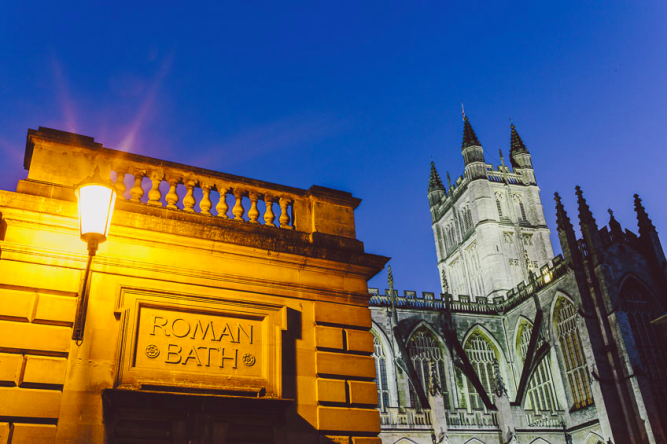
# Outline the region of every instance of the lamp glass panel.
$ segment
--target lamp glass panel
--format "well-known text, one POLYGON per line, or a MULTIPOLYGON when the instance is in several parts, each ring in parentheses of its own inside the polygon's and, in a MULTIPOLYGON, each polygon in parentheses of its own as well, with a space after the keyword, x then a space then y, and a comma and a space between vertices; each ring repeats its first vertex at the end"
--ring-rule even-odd
POLYGON ((90 233, 94 233, 106 237, 108 233, 115 202, 115 191, 108 187, 102 185, 92 184, 82 186, 78 190, 79 211, 81 236, 90 233))

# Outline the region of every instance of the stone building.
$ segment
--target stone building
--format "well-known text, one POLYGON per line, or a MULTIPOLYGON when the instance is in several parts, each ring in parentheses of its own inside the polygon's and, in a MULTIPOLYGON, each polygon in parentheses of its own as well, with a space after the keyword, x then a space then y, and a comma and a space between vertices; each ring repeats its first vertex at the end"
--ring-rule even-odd
POLYGON ((89 137, 43 128, 28 132, 24 164, 28 178, 19 182, 16 192, 0 191, 0 443, 162 443, 167 444, 242 443, 316 443, 379 444, 380 415, 376 409, 376 389, 367 280, 381 270, 388 258, 367 253, 355 234, 354 210, 361 201, 348 193, 315 186, 305 190, 222 173, 105 148, 89 137), (97 169, 101 178, 111 179, 118 195, 108 237, 92 257, 81 240, 74 186, 97 169))
POLYGON ((511 128, 510 167, 502 164, 495 167, 485 162, 483 149, 469 121, 465 118, 462 147, 465 175, 444 186, 433 163, 427 191, 443 292, 439 295, 406 291, 402 295, 393 289, 393 278, 384 294, 370 288, 379 404, 383 443, 543 443, 666 443, 667 401, 664 343, 659 341, 656 320, 663 326, 667 297, 667 263, 656 231, 638 196, 634 197, 640 235, 624 230, 610 212, 609 225, 599 228, 578 186, 577 190, 580 239, 556 193, 557 228, 563 254, 554 257, 530 153, 512 124, 511 128))

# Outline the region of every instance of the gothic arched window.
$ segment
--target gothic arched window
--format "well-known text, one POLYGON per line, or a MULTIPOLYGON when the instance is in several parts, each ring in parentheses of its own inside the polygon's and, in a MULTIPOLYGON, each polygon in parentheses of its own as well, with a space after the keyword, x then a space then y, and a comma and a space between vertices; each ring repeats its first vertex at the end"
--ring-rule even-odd
POLYGON ((592 405, 593 401, 590 389, 590 378, 584 354, 579 330, 577 324, 577 310, 573 303, 566 299, 561 297, 557 303, 554 313, 554 326, 559 343, 563 360, 565 364, 566 374, 576 409, 592 405))
POLYGON ((502 192, 497 192, 496 191, 495 196, 496 205, 499 217, 502 218, 504 215, 504 205, 505 197, 502 192))
POLYGON ((653 300, 644 286, 632 277, 625 281, 621 289, 621 295, 620 308, 627 317, 632 333, 641 364, 643 373, 647 376, 658 403, 665 403, 665 384, 667 377, 664 364, 664 357, 661 351, 661 347, 654 326, 651 321, 659 314, 654 305, 653 300))
MULTIPOLYGON (((490 340, 484 336, 481 332, 476 331, 469 337, 464 346, 464 350, 480 381, 487 394, 490 398, 495 390, 495 367, 499 357, 498 352, 490 340)), ((469 379, 465 378, 465 385, 462 386, 462 404, 469 405, 472 410, 484 410, 484 405, 479 394, 469 379)))
POLYGON ((386 357, 382 345, 377 337, 373 334, 374 344, 374 352, 372 356, 375 358, 376 372, 376 379, 375 381, 377 385, 378 395, 378 407, 382 411, 386 411, 386 408, 389 407, 389 390, 387 374, 387 366, 386 357))
MULTIPOLYGON (((549 357, 545 356, 540 362, 531 375, 528 384, 526 392, 524 408, 527 410, 540 411, 554 411, 558 409, 558 404, 553 384, 549 361, 549 357)), ((525 361, 529 345, 533 325, 526 320, 522 320, 517 337, 517 354, 520 358, 522 363, 525 361)), ((536 350, 539 348, 542 342, 538 339, 536 346, 536 350)))
MULTIPOLYGON (((449 401, 444 361, 445 354, 433 334, 427 328, 421 328, 412 335, 408 343, 408 353, 418 376, 421 386, 426 394, 430 387, 437 383, 440 388, 446 408, 449 408, 449 401)), ((419 405, 416 393, 410 384, 410 392, 411 404, 414 408, 419 405)))

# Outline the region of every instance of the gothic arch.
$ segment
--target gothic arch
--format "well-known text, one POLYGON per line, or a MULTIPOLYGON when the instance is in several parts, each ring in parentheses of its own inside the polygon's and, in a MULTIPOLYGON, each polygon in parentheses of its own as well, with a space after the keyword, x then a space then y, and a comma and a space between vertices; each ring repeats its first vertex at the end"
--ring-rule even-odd
POLYGON ((565 299, 574 305, 578 309, 579 307, 575 300, 571 296, 565 292, 559 289, 556 293, 555 297, 553 298, 549 312, 549 318, 548 316, 549 324, 549 333, 550 339, 552 343, 557 339, 557 334, 554 327, 555 323, 553 322, 555 310, 558 303, 561 298, 565 299))
POLYGON ((550 444, 549 442, 542 438, 536 438, 535 440, 531 441, 531 443, 529 444, 550 444))
MULTIPOLYGON (((519 358, 516 350, 519 339, 519 335, 522 325, 526 323, 532 328, 534 322, 524 315, 520 315, 517 320, 514 330, 513 338, 512 342, 512 346, 511 346, 516 358, 519 358)), ((513 361, 518 362, 518 359, 516 359, 513 361)), ((523 365, 523 360, 522 363, 523 365)))
MULTIPOLYGON (((482 324, 476 324, 469 329, 461 343, 462 347, 482 384, 484 386, 488 396, 492 398, 495 384, 495 362, 497 361, 502 379, 508 392, 511 392, 509 383, 513 382, 513 378, 508 378, 508 368, 507 361, 503 349, 493 335, 482 324), (480 336, 482 342, 470 343, 476 336, 480 336), (467 348, 469 343, 472 348, 470 354, 467 348), (488 356, 489 352, 493 353, 492 361, 488 356), (485 342, 490 347, 485 349, 485 342)), ((468 378, 464 378, 463 373, 457 373, 456 379, 459 392, 459 401, 474 410, 480 410, 483 406, 479 394, 468 378)))
POLYGON ((591 431, 586 436, 585 440, 585 444, 604 444, 604 440, 600 435, 596 433, 591 431))
POLYGON ((417 444, 416 442, 411 440, 407 438, 402 438, 395 442, 395 444, 417 444))
POLYGON ((553 343, 558 350, 557 357, 561 363, 560 370, 564 377, 563 383, 567 387, 565 391, 569 391, 571 397, 574 404, 571 408, 578 409, 587 407, 593 404, 592 392, 590 388, 591 382, 586 355, 584 348, 586 338, 582 332, 578 305, 567 295, 559 291, 553 301, 550 314, 551 324, 551 333, 553 337, 553 343), (560 318, 563 312, 564 318, 560 318))
MULTIPOLYGON (((452 389, 452 380, 450 376, 451 356, 448 348, 443 338, 430 323, 422 320, 414 327, 407 337, 405 344, 409 357, 418 376, 424 390, 428 390, 428 386, 433 380, 433 370, 435 373, 435 379, 441 387, 443 397, 447 408, 450 406, 450 399, 449 395, 452 389), (420 332, 425 332, 426 334, 420 337, 420 332), (430 336, 430 339, 424 336, 430 336)), ((416 392, 410 387, 409 392, 411 403, 414 407, 416 401, 416 392)))
POLYGON ((389 391, 389 402, 390 406, 398 406, 398 393, 396 369, 394 364, 395 360, 393 350, 391 346, 391 342, 379 325, 372 321, 371 332, 375 338, 377 338, 381 345, 382 349, 386 356, 386 363, 387 379, 389 391))
POLYGON ((652 290, 651 292, 650 286, 646 284, 647 283, 632 272, 628 272, 622 276, 619 280, 618 288, 622 298, 622 292, 623 288, 627 285, 637 285, 641 287, 650 298, 650 304, 655 305, 653 306, 661 311, 664 309, 660 306, 660 302, 652 290))
POLYGON ((465 444, 485 444, 484 442, 476 438, 473 438, 465 442, 465 444))
POLYGON ((434 326, 422 319, 419 323, 414 326, 407 336, 405 343, 408 344, 413 335, 417 332, 423 327, 430 331, 442 347, 445 352, 450 351, 444 339, 437 331, 434 326))
POLYGON ((497 340, 493 334, 485 327, 481 324, 475 324, 467 331, 463 338, 461 342, 462 347, 465 348, 465 345, 470 338, 477 330, 490 341, 496 350, 500 358, 501 367, 506 366, 507 362, 507 358, 502 348, 497 340))

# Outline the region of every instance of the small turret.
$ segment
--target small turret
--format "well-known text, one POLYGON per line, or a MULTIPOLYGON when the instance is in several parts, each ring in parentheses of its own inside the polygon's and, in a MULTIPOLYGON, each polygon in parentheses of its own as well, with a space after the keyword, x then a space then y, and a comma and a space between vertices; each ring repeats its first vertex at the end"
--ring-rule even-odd
POLYGON ((483 149, 467 117, 464 117, 464 125, 462 145, 462 152, 464 159, 466 177, 471 181, 476 179, 487 178, 485 161, 483 153, 483 149))
POLYGON ((431 167, 429 180, 428 193, 429 203, 432 208, 435 205, 441 200, 443 196, 447 196, 447 193, 443 185, 434 163, 435 162, 431 161, 431 167))
POLYGON ((556 192, 554 195, 554 199, 556 203, 557 229, 560 242, 565 260, 571 262, 578 259, 578 253, 576 235, 572 224, 562 203, 560 195, 556 192))
POLYGON ((610 209, 607 210, 610 216, 609 226, 610 232, 614 238, 619 238, 621 237, 623 233, 622 228, 620 224, 615 218, 612 210, 610 209))
POLYGON ((659 280, 662 281, 663 288, 667 288, 667 262, 657 231, 647 213, 638 194, 634 194, 634 205, 637 216, 639 232, 640 235, 639 240, 644 250, 653 262, 659 280))
POLYGON ((523 141, 518 133, 514 124, 512 122, 511 126, 510 157, 511 163, 514 170, 523 176, 525 183, 534 184, 536 183, 534 171, 533 169, 531 156, 523 141))
POLYGON ((583 195, 583 192, 580 186, 575 186, 578 203, 579 216, 581 232, 588 249, 588 255, 595 267, 602 260, 602 242, 596 221, 583 195))

